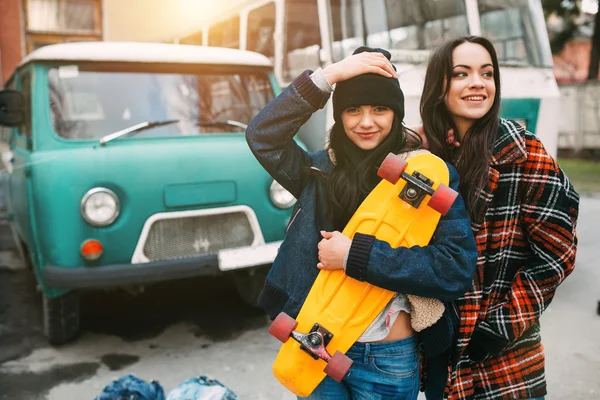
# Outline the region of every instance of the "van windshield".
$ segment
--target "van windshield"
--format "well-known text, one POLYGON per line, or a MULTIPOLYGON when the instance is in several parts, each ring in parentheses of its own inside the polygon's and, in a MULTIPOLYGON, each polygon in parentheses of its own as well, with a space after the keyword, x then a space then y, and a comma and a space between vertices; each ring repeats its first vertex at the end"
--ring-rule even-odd
POLYGON ((62 66, 49 69, 48 80, 52 123, 59 136, 68 139, 99 139, 106 135, 146 121, 178 120, 177 123, 157 127, 135 134, 134 138, 196 135, 243 132, 244 127, 274 96, 267 72, 230 73, 198 73, 122 72, 82 70, 75 66, 62 66), (221 123, 225 121, 237 121, 240 126, 221 123))

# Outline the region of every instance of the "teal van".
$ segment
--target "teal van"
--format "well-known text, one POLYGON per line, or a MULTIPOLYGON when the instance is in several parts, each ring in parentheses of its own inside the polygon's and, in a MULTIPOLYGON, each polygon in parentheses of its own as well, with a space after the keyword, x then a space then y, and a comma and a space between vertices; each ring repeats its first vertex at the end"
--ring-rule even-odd
POLYGON ((295 198, 270 178, 252 155, 245 140, 244 131, 251 119, 280 91, 269 59, 257 53, 230 49, 155 43, 84 42, 53 45, 38 49, 24 58, 0 94, 0 122, 3 140, 11 150, 2 156, 6 167, 4 191, 7 204, 7 216, 20 250, 32 267, 42 292, 44 328, 50 343, 59 344, 73 340, 79 332, 79 295, 82 290, 143 285, 155 282, 199 276, 225 275, 233 279, 242 298, 253 305, 284 236, 295 198))

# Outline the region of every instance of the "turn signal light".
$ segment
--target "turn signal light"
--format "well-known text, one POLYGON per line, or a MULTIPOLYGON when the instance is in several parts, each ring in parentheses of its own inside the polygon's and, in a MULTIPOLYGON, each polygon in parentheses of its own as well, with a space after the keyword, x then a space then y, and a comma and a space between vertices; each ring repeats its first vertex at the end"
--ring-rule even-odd
POLYGON ((87 260, 93 261, 98 259, 102 255, 103 251, 103 247, 101 243, 97 240, 93 239, 89 239, 84 242, 81 247, 81 255, 87 260))

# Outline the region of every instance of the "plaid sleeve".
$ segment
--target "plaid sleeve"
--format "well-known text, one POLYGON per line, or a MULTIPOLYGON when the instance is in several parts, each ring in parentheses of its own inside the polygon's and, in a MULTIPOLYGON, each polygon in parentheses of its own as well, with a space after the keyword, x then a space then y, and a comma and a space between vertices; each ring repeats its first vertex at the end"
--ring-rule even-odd
POLYGON ((536 322, 552 300, 556 289, 573 270, 577 246, 576 223, 578 215, 579 197, 566 176, 552 157, 548 155, 540 141, 534 135, 526 134, 528 155, 521 183, 523 191, 522 211, 521 215, 527 242, 531 251, 531 255, 512 281, 510 290, 499 306, 488 312, 486 318, 477 326, 471 339, 470 352, 474 359, 483 359, 472 353, 480 352, 482 356, 496 355, 517 339, 536 322))

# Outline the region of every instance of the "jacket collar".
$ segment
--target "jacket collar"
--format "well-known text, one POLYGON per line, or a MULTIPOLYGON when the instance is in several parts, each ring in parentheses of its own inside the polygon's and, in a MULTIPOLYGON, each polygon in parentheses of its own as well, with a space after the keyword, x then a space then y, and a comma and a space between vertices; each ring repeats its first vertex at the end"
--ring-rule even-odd
POLYGON ((524 135, 525 129, 517 122, 500 118, 499 124, 498 135, 492 150, 492 157, 488 171, 488 182, 479 194, 479 199, 476 214, 472 221, 472 228, 476 234, 481 227, 488 209, 494 198, 495 193, 499 183, 500 173, 497 169, 499 166, 513 164, 520 164, 525 162, 527 158, 525 138, 524 135))
POLYGON ((524 135, 525 129, 518 123, 514 121, 501 118, 500 120, 498 136, 494 144, 492 152, 491 166, 498 166, 508 164, 518 164, 523 163, 527 160, 526 144, 524 135))

